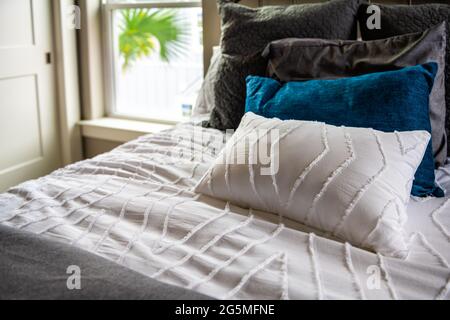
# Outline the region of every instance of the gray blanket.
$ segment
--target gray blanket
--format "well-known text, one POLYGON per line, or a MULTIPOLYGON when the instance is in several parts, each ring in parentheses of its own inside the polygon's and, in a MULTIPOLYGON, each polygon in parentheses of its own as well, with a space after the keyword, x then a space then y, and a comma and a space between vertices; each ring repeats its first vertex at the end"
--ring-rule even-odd
POLYGON ((101 257, 63 243, 50 240, 44 237, 3 226, 0 226, 0 299, 175 299, 201 300, 210 298, 197 293, 165 284, 147 277, 101 257))

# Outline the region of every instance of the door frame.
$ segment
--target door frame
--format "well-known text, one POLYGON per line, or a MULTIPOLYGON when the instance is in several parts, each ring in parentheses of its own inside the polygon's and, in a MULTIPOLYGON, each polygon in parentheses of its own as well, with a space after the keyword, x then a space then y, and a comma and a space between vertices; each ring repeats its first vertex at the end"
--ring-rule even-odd
POLYGON ((76 10, 76 1, 72 0, 51 0, 52 5, 54 50, 55 54, 54 59, 56 74, 57 105, 60 135, 62 165, 66 165, 83 159, 82 138, 80 129, 78 123, 81 119, 81 97, 79 85, 79 74, 77 32, 80 32, 76 28, 71 26, 75 14, 80 14, 76 10))

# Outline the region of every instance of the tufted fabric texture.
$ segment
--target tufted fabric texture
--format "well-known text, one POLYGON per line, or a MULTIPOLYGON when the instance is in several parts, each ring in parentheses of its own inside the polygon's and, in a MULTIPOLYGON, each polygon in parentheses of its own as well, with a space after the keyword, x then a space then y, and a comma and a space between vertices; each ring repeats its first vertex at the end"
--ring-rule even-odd
POLYGON ((446 44, 446 24, 442 23, 426 31, 370 41, 353 41, 314 39, 298 39, 292 38, 275 41, 269 44, 263 54, 269 59, 268 66, 268 76, 284 82, 317 79, 333 79, 354 76, 383 71, 396 70, 400 68, 435 61, 439 66, 430 97, 429 112, 431 127, 433 153, 436 167, 444 165, 447 157, 447 144, 445 130, 446 104, 445 99, 445 66, 446 44))
POLYGON ((406 221, 406 206, 411 188, 411 181, 424 153, 430 137, 427 131, 415 131, 386 133, 366 128, 338 127, 317 122, 291 120, 283 121, 276 118, 268 119, 249 112, 243 118, 238 130, 209 170, 200 181, 195 190, 202 193, 225 200, 244 207, 273 212, 324 231, 360 247, 371 249, 384 255, 405 258, 408 250, 403 234, 403 225, 406 221), (270 161, 263 160, 260 155, 265 153, 263 146, 270 150, 270 161))
MULTIPOLYGON (((446 81, 446 131, 447 137, 450 132, 450 40, 448 34, 448 23, 450 20, 450 5, 442 4, 429 4, 409 6, 393 5, 380 5, 381 13, 381 29, 368 30, 366 23, 368 17, 367 10, 368 4, 362 4, 359 9, 358 18, 361 28, 361 35, 364 40, 370 40, 381 39, 398 35, 416 32, 422 32, 429 28, 442 22, 447 20, 447 36, 446 81)), ((447 152, 450 152, 450 145, 447 145, 447 152)))
MULTIPOLYGON (((181 124, 167 131, 140 137, 110 152, 71 165, 39 179, 21 184, 0 195, 0 224, 55 241, 59 241, 98 255, 156 280, 194 290, 216 298, 263 300, 272 299, 377 299, 405 299, 410 300, 433 299, 450 299, 450 198, 430 198, 425 201, 412 198, 408 205, 406 230, 410 252, 407 260, 389 258, 331 239, 316 229, 309 228, 290 219, 265 212, 245 209, 210 197, 195 195, 191 190, 212 165, 227 138, 226 134, 214 129, 204 129, 192 124, 181 124), (366 285, 367 269, 375 266, 382 272, 379 290, 366 285)), ((450 191, 450 164, 438 171, 440 182, 450 191)), ((0 288, 5 283, 0 272, 0 288)), ((4 248, 4 237, 0 236, 4 248)))
POLYGON ((359 0, 335 0, 321 4, 308 4, 285 6, 270 6, 253 9, 230 1, 219 1, 219 8, 222 21, 222 31, 221 44, 222 56, 219 62, 218 75, 214 84, 215 105, 207 126, 222 130, 229 129, 236 129, 244 113, 245 103, 245 78, 249 75, 264 75, 267 63, 266 59, 262 58, 261 53, 269 42, 276 40, 291 37, 303 38, 356 39, 356 16, 359 0))

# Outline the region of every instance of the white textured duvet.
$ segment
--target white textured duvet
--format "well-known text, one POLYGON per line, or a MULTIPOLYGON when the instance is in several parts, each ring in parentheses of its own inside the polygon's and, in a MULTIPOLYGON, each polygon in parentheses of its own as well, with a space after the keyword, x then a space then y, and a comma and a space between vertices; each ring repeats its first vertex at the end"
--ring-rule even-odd
MULTIPOLYGON (((143 137, 93 159, 71 165, 43 178, 25 183, 0 196, 0 223, 47 236, 56 240, 67 242, 117 262, 156 279, 195 290, 217 298, 244 299, 450 299, 450 198, 409 202, 407 230, 411 251, 406 261, 388 258, 324 237, 301 225, 288 220, 281 221, 273 214, 244 209, 222 201, 192 193, 192 189, 208 168, 222 146, 222 132, 184 124, 171 131, 143 137)), ((437 172, 441 183, 446 188, 450 180, 450 167, 437 172)))

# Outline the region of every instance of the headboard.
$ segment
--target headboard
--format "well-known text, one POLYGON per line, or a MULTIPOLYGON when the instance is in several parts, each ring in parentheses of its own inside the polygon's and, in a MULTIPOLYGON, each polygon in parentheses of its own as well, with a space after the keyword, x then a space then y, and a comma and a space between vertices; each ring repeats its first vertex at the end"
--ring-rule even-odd
MULTIPOLYGON (((218 15, 217 4, 216 0, 202 0, 203 4, 203 23, 204 29, 203 33, 204 47, 204 58, 205 74, 207 70, 212 53, 213 47, 218 45, 220 41, 220 19, 218 15)), ((255 7, 267 5, 281 5, 325 2, 328 0, 243 0, 239 3, 252 7, 255 7)), ((448 3, 449 0, 435 0, 431 1, 423 0, 376 0, 372 1, 368 0, 370 2, 384 4, 394 4, 413 5, 433 2, 438 3, 448 3)))

